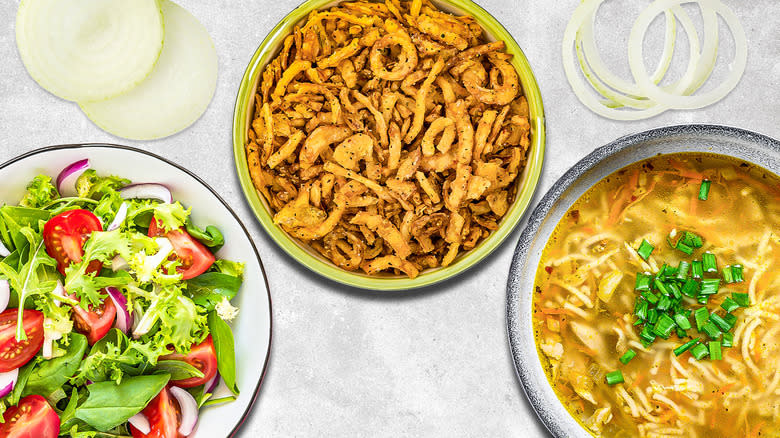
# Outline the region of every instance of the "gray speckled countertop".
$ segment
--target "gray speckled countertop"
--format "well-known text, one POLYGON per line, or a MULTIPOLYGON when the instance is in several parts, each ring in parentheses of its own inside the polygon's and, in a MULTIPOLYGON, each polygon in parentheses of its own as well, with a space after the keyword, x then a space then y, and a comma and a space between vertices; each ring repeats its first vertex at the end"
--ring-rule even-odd
MULTIPOLYGON (((115 142, 142 147, 177 162, 198 174, 232 204, 249 228, 265 264, 273 299, 273 341, 268 371, 254 409, 239 437, 269 436, 544 436, 545 432, 527 402, 516 379, 506 337, 505 288, 509 265, 519 229, 493 255, 459 278, 412 294, 368 293, 334 284, 309 273, 275 246, 255 221, 243 199, 233 168, 231 129, 233 104, 243 70, 264 35, 301 0, 179 0, 210 30, 220 57, 219 83, 213 102, 202 118, 188 130, 167 139, 139 143, 116 138, 91 125, 76 106, 46 93, 28 77, 17 54, 14 37, 14 19, 19 0, 3 0, 0 9, 0 162, 43 145, 84 142, 115 142)), ((698 122, 733 125, 780 139, 780 4, 777 0, 723 0, 733 8, 745 26, 750 48, 747 70, 740 84, 726 99, 703 110, 671 112, 640 122, 623 123, 602 119, 584 108, 576 99, 564 77, 560 59, 560 38, 578 0, 477 0, 506 26, 523 48, 537 75, 546 108, 548 136, 546 160, 536 200, 565 170, 591 150, 622 135, 664 125, 698 122)), ((619 35, 626 37, 638 9, 635 1, 615 0, 606 3, 596 31, 604 32, 604 58, 625 74, 629 67, 616 62, 626 56, 619 35)), ((732 45, 727 36, 724 47, 732 45)))

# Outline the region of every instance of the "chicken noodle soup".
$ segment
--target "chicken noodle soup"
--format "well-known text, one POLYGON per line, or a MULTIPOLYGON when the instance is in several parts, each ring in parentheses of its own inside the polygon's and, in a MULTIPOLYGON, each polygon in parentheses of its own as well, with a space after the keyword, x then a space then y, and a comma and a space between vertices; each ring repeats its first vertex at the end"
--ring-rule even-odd
POLYGON ((776 436, 780 431, 780 285, 780 179, 764 169, 730 158, 711 154, 677 154, 659 156, 631 165, 603 179, 578 199, 561 220, 545 248, 536 276, 533 317, 535 336, 543 366, 557 396, 575 418, 595 436, 612 437, 743 437, 776 436), (735 309, 732 347, 722 347, 722 360, 715 357, 697 360, 689 349, 678 356, 673 351, 691 338, 707 338, 696 331, 696 323, 683 339, 674 332, 667 338, 643 345, 635 311, 637 273, 657 273, 665 263, 676 267, 680 261, 700 260, 706 252, 714 254, 719 269, 734 265, 743 266, 744 281, 731 283, 724 281, 704 306, 689 298, 681 298, 693 308, 706 307, 709 312, 723 312, 720 305, 734 294, 748 294, 750 306, 735 309), (689 255, 666 243, 686 230, 701 237, 703 246, 689 255), (645 259, 637 251, 645 240, 655 248, 645 259), (706 202, 698 198, 704 180, 711 181, 706 202), (631 350, 637 354, 624 364, 619 359, 631 350), (607 375, 621 370, 624 381, 607 375))

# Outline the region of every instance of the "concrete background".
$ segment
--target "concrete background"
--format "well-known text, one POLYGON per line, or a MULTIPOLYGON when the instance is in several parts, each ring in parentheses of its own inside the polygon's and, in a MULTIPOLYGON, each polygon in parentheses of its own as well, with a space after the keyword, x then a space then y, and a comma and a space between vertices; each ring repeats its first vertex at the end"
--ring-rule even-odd
MULTIPOLYGON (((270 365, 255 408, 238 436, 331 436, 352 437, 375 436, 545 436, 516 379, 505 333, 505 286, 513 248, 522 225, 492 256, 461 277, 416 293, 380 294, 346 288, 309 273, 275 246, 256 223, 243 199, 233 168, 231 128, 234 99, 246 64, 267 32, 301 1, 179 0, 210 30, 221 60, 217 92, 207 112, 195 125, 179 134, 163 140, 138 143, 106 135, 83 116, 77 106, 48 94, 29 78, 19 58, 14 40, 14 19, 19 0, 1 0, 0 15, 0 162, 43 145, 81 142, 115 142, 141 147, 178 162, 201 176, 232 204, 249 228, 263 258, 272 292, 274 327, 270 365)), ((546 109, 548 136, 546 160, 536 199, 573 163, 595 148, 623 135, 670 124, 709 123, 732 125, 780 138, 780 3, 776 0, 724 0, 739 16, 749 39, 748 70, 735 90, 721 102, 699 111, 672 111, 642 122, 620 123, 598 117, 580 104, 566 81, 561 64, 560 45, 565 26, 579 0, 477 0, 506 26, 526 52, 540 84, 546 109)), ((597 24, 603 58, 625 77, 629 77, 624 43, 641 6, 629 0, 611 0, 604 5, 597 24)), ((722 62, 730 57, 731 38, 723 37, 722 62)), ((657 44, 648 43, 647 58, 658 52, 657 44)), ((682 30, 680 52, 688 53, 682 30)))

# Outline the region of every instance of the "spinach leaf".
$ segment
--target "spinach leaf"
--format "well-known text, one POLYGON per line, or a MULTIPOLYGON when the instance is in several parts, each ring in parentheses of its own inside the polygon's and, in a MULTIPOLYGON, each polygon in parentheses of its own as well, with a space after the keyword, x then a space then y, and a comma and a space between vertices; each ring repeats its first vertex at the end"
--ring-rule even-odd
POLYGON ((224 237, 218 228, 212 225, 207 226, 205 230, 202 230, 194 224, 190 218, 188 218, 185 224, 186 231, 193 237, 204 245, 210 248, 214 251, 216 251, 224 245, 224 237))
POLYGON ((79 396, 77 388, 73 388, 71 395, 67 404, 63 410, 59 412, 60 422, 60 430, 67 430, 71 428, 75 423, 79 421, 75 417, 75 412, 79 402, 79 396))
POLYGON ((215 311, 211 311, 208 316, 208 326, 211 333, 217 357, 218 365, 218 370, 226 386, 235 394, 240 394, 236 384, 236 372, 235 359, 234 340, 232 332, 229 326, 219 317, 215 311))
POLYGON ((49 360, 42 361, 40 365, 36 367, 31 374, 22 395, 37 394, 43 395, 47 397, 63 386, 78 369, 87 347, 87 340, 85 336, 74 332, 70 334, 70 342, 66 353, 62 356, 49 360))
POLYGON ((225 298, 230 300, 236 296, 242 284, 242 280, 236 277, 221 273, 215 272, 207 272, 187 281, 187 290, 191 296, 194 303, 203 307, 208 311, 213 310, 215 306, 225 298))
POLYGON ((188 389, 190 393, 196 401, 198 405, 198 408, 202 408, 206 401, 208 401, 212 397, 213 393, 204 393, 205 385, 201 385, 196 387, 188 389))
POLYGON ((50 212, 44 210, 31 208, 19 207, 5 205, 0 208, 0 217, 7 228, 8 236, 11 244, 8 249, 12 250, 15 249, 21 251, 30 242, 20 233, 23 228, 28 227, 32 229, 36 232, 40 231, 40 222, 49 220, 51 216, 50 212))
POLYGON ((106 336, 96 343, 81 363, 78 374, 71 380, 76 384, 82 384, 87 380, 98 382, 110 380, 120 382, 126 376, 138 376, 148 371, 151 367, 150 362, 161 353, 154 348, 161 349, 165 347, 155 347, 129 339, 118 329, 112 328, 106 336))
POLYGON ((19 370, 17 381, 10 395, 9 401, 9 405, 17 405, 22 397, 22 393, 33 370, 35 365, 35 361, 31 361, 19 370))
POLYGON ((155 396, 163 389, 170 379, 170 374, 156 374, 131 377, 126 377, 119 385, 112 382, 96 382, 89 386, 89 395, 86 401, 80 406, 76 408, 75 417, 82 420, 99 431, 106 432, 124 423, 131 417, 144 409, 155 396))
POLYGON ((162 360, 157 362, 157 365, 153 368, 154 372, 160 372, 170 374, 172 381, 188 379, 193 377, 200 378, 205 375, 197 368, 181 360, 162 360))
POLYGON ((228 396, 227 396, 215 399, 213 398, 209 398, 208 400, 204 401, 203 405, 204 407, 216 405, 224 403, 231 402, 235 401, 238 398, 234 395, 230 395, 228 396))

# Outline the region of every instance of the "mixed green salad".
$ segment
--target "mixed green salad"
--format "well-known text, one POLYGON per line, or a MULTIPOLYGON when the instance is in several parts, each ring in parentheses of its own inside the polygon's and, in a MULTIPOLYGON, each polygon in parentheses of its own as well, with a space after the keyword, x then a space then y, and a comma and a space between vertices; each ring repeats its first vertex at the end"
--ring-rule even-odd
POLYGON ((18 205, 0 206, 0 415, 0 437, 182 437, 190 435, 196 427, 200 407, 233 400, 237 396, 234 342, 229 324, 239 311, 230 303, 242 285, 243 263, 214 258, 225 240, 217 227, 198 228, 190 218, 191 209, 174 200, 169 189, 159 184, 134 184, 120 177, 100 175, 84 159, 67 167, 55 180, 44 174, 32 179, 18 205), (214 397, 218 385, 227 396, 214 397))

